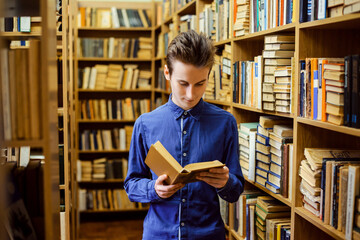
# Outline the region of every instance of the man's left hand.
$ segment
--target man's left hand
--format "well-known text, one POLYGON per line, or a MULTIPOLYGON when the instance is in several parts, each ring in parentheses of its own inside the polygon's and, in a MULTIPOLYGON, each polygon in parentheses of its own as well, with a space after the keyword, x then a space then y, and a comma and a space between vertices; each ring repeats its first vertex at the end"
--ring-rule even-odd
POLYGON ((211 169, 207 172, 201 172, 199 176, 197 176, 197 179, 201 180, 212 186, 216 188, 221 188, 225 186, 229 178, 229 169, 225 166, 221 168, 215 168, 211 169))

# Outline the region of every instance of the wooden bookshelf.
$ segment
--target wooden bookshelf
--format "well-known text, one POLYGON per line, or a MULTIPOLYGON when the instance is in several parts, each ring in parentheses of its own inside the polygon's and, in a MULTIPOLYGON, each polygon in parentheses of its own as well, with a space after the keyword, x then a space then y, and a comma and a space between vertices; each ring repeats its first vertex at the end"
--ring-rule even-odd
MULTIPOLYGON (((154 71, 155 59, 153 50, 150 58, 114 58, 82 57, 74 55, 74 82, 78 82, 78 70, 87 67, 92 67, 96 64, 108 65, 109 64, 133 64, 138 65, 137 69, 149 71, 151 73, 150 84, 150 88, 124 89, 115 90, 105 89, 83 89, 76 86, 74 89, 75 125, 78 130, 75 133, 75 146, 74 144, 75 159, 80 159, 80 161, 91 161, 95 159, 104 158, 110 159, 123 158, 127 159, 129 151, 116 149, 110 150, 80 150, 79 139, 83 129, 99 130, 121 128, 125 126, 132 126, 136 120, 118 120, 112 119, 108 120, 90 119, 81 119, 80 108, 80 101, 91 99, 122 100, 126 98, 137 99, 149 99, 153 110, 156 96, 154 85, 154 71)), ((155 3, 151 2, 139 3, 115 1, 107 1, 102 3, 91 1, 77 1, 74 5, 74 10, 73 14, 76 19, 80 7, 105 8, 110 9, 111 7, 129 9, 144 9, 148 11, 152 26, 150 27, 125 27, 113 28, 91 27, 78 27, 78 23, 74 21, 74 43, 83 37, 104 38, 114 37, 115 38, 135 38, 144 37, 151 38, 153 45, 154 43, 155 29, 154 25, 155 21, 155 3)), ((80 189, 123 188, 124 179, 109 179, 85 181, 75 181, 75 187, 75 199, 79 199, 78 193, 80 189)), ((110 209, 96 211, 90 210, 82 211, 78 211, 78 205, 75 204, 77 211, 75 228, 77 232, 83 219, 86 220, 88 214, 92 215, 97 214, 113 216, 117 215, 120 219, 125 214, 134 212, 141 217, 146 209, 141 208, 118 210, 108 210, 110 209), (141 215, 137 214, 139 211, 141 215)), ((74 161, 72 163, 75 167, 78 163, 74 161)), ((75 45, 75 52, 76 54, 78 45, 75 45)))
MULTIPOLYGON (((273 193, 261 185, 246 178, 246 184, 252 188, 258 189, 277 199, 291 208, 291 239, 345 239, 344 234, 327 225, 314 215, 302 207, 302 195, 300 191, 300 178, 298 174, 300 163, 304 158, 304 148, 313 147, 355 149, 360 149, 360 129, 343 126, 339 126, 329 123, 298 116, 299 105, 298 94, 299 96, 300 70, 299 61, 306 58, 315 57, 342 57, 360 53, 360 47, 358 43, 360 39, 360 13, 351 14, 304 23, 299 23, 299 1, 294 7, 294 17, 291 23, 276 27, 235 37, 231 34, 228 39, 215 42, 215 46, 221 50, 225 44, 231 44, 231 62, 253 60, 255 56, 261 55, 264 48, 264 37, 272 35, 295 35, 295 41, 295 80, 293 88, 293 108, 291 113, 283 113, 267 111, 246 105, 237 103, 214 100, 205 100, 205 101, 230 110, 239 123, 248 122, 257 122, 262 115, 273 115, 288 119, 292 122, 294 131, 293 146, 293 165, 292 174, 293 178, 289 185, 293 186, 292 191, 292 196, 285 198, 278 194, 273 193)), ((199 15, 204 9, 207 4, 212 4, 212 0, 195 0, 180 8, 171 11, 169 16, 163 19, 161 26, 156 28, 156 37, 170 31, 170 25, 186 14, 195 14, 197 18, 197 28, 199 32, 199 15)), ((232 218, 234 206, 230 203, 230 223, 228 227, 229 239, 243 240, 234 230, 234 222, 232 218)), ((165 63, 165 57, 156 57, 156 68, 161 68, 165 63)), ((233 68, 232 64, 231 71, 231 89, 233 89, 233 68)), ((230 9, 234 9, 234 1, 230 1, 230 9)), ((232 11, 229 17, 233 18, 232 11)))
MULTIPOLYGON (((41 16, 42 20, 41 25, 43 30, 42 33, 0 33, 0 45, 2 49, 10 49, 10 40, 27 40, 34 39, 39 40, 39 54, 38 58, 42 62, 37 76, 32 75, 41 86, 41 90, 37 93, 41 96, 41 113, 37 114, 30 112, 29 116, 36 118, 41 122, 40 128, 41 134, 41 138, 28 138, 24 140, 12 134, 12 140, 8 140, 5 136, 4 132, 4 128, 11 126, 4 126, 4 119, 7 115, 4 112, 4 106, 0 106, 1 118, 0 144, 1 148, 12 147, 21 147, 30 146, 30 152, 35 149, 41 152, 43 164, 39 167, 43 173, 42 179, 39 175, 35 176, 40 179, 42 186, 31 186, 38 197, 43 199, 43 203, 39 202, 31 203, 35 206, 44 210, 39 217, 37 223, 31 222, 34 227, 36 224, 37 236, 46 239, 60 239, 59 188, 58 136, 57 127, 57 98, 55 97, 57 93, 57 84, 55 76, 57 76, 56 59, 56 37, 55 14, 55 1, 47 0, 41 0, 32 2, 20 1, 15 3, 11 1, 2 1, 0 4, 0 17, 29 16, 41 16)), ((1 219, 6 221, 3 214, 5 209, 3 198, 10 197, 5 194, 1 193, 0 205, 1 219)), ((39 66, 39 62, 26 62, 26 60, 21 63, 26 65, 30 68, 39 66)), ((2 57, 1 62, 2 70, 8 60, 2 57)), ((5 176, 3 167, 5 163, 2 158, 1 175, 5 176)), ((9 180, 1 179, 1 184, 6 185, 12 183, 4 183, 9 180)), ((21 94, 19 89, 16 89, 16 95, 21 94)), ((27 95, 33 90, 26 89, 27 95)), ((16 123, 11 120, 11 124, 15 126, 16 123)), ((2 231, 0 238, 3 238, 2 231)), ((15 113, 19 117, 25 117, 19 115, 15 113)), ((14 51, 21 50, 16 48, 14 51)), ((12 112, 17 109, 11 109, 12 112)), ((25 215, 28 213, 20 213, 25 215)))

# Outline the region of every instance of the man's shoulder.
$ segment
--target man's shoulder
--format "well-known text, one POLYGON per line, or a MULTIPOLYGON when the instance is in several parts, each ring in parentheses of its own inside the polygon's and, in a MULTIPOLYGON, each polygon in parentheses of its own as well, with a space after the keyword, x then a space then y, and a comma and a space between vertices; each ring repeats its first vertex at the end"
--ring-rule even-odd
POLYGON ((205 106, 204 110, 205 115, 210 115, 216 117, 220 116, 225 118, 226 119, 230 118, 231 119, 235 119, 233 115, 229 112, 213 104, 206 102, 204 102, 205 106))
POLYGON ((162 118, 163 118, 164 114, 168 111, 167 105, 166 103, 158 107, 152 111, 147 113, 142 114, 138 119, 140 121, 144 123, 145 122, 151 121, 151 122, 157 119, 162 118))

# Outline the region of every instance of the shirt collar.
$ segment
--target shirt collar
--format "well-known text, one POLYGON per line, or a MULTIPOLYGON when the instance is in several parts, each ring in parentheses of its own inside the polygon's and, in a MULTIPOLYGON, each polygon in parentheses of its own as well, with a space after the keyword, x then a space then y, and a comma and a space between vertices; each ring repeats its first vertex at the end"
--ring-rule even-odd
POLYGON ((201 98, 198 104, 191 109, 187 111, 178 106, 171 100, 172 94, 170 94, 168 102, 168 105, 170 109, 173 113, 176 119, 180 118, 184 113, 184 112, 188 112, 190 116, 191 116, 197 120, 199 120, 201 113, 203 109, 204 103, 203 99, 201 98))

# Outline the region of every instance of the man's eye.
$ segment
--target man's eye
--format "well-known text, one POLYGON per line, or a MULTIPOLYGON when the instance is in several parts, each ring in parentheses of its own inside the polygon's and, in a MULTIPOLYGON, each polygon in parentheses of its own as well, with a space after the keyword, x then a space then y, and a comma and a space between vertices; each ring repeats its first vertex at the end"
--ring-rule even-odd
POLYGON ((187 86, 187 83, 180 82, 180 85, 185 86, 187 86))

